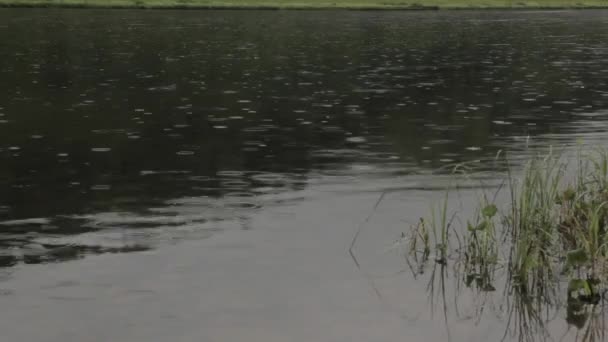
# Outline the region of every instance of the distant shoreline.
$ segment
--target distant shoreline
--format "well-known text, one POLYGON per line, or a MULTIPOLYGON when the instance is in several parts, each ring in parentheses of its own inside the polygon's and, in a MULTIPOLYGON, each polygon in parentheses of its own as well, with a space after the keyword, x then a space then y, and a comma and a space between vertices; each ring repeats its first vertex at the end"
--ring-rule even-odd
POLYGON ((97 9, 165 9, 214 10, 379 10, 383 11, 396 10, 404 11, 437 10, 560 10, 593 9, 608 9, 608 0, 589 0, 579 1, 557 0, 519 1, 493 0, 410 0, 307 0, 299 1, 275 0, 152 0, 0 0, 0 8, 52 8, 97 9))

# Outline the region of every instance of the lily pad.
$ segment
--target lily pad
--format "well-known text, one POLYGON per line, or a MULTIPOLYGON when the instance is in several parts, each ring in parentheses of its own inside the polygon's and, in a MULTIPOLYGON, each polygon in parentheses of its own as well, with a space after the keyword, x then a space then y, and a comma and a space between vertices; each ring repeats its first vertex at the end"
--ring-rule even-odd
POLYGON ((493 204, 487 206, 482 209, 482 213, 485 217, 490 218, 494 217, 496 215, 497 211, 497 207, 493 204))

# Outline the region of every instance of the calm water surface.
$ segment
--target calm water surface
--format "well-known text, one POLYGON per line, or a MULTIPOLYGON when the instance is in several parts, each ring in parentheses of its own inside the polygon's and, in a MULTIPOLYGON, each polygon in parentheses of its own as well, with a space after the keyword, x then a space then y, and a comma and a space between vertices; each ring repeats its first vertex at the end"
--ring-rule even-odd
MULTIPOLYGON (((415 220, 428 206, 427 199, 439 194, 450 165, 469 161, 477 171, 501 171, 494 159, 498 151, 507 151, 515 161, 537 147, 604 143, 608 114, 608 11, 553 12, 329 12, 30 10, 4 9, 0 11, 0 263, 11 283, 36 263, 30 274, 93 254, 119 254, 118 260, 154 263, 164 248, 194 241, 210 241, 226 234, 239 239, 252 231, 267 229, 279 210, 285 223, 302 214, 313 216, 339 202, 348 207, 352 197, 352 217, 368 212, 381 191, 392 190, 405 198, 417 198, 410 206, 387 205, 383 226, 415 220)), ((344 254, 353 230, 345 227, 332 230, 340 243, 328 247, 344 254)), ((363 244, 390 244, 399 229, 363 238, 363 244)), ((316 224, 330 231, 350 214, 329 215, 316 224)), ((324 237, 317 228, 298 223, 297 234, 310 234, 309 245, 324 237)), ((279 275, 293 265, 288 263, 268 277, 279 275)), ((5 290, 8 298, 20 289, 5 290)), ((273 239, 283 231, 273 228, 273 239)), ((235 270, 221 263, 227 273, 235 270)))

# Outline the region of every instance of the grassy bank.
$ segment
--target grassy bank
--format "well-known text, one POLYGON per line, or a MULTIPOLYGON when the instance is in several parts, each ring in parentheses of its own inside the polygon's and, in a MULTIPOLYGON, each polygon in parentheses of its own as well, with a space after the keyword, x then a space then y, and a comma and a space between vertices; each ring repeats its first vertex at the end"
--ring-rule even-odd
POLYGON ((161 9, 165 8, 234 9, 519 9, 556 9, 579 8, 608 8, 608 0, 473 0, 0 0, 0 7, 57 7, 80 8, 156 8, 161 9))

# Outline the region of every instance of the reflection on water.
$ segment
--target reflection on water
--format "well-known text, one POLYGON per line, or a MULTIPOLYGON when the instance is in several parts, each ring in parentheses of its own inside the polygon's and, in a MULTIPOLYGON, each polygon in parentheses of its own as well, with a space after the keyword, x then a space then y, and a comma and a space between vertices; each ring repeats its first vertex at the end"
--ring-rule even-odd
POLYGON ((571 341, 598 342, 606 340, 606 331, 605 319, 607 304, 604 291, 598 301, 593 303, 569 297, 566 301, 566 290, 555 292, 550 291, 539 297, 528 293, 516 285, 511 284, 507 287, 489 290, 471 283, 455 285, 457 281, 448 266, 439 264, 432 268, 428 286, 430 305, 436 315, 441 316, 448 336, 455 323, 466 321, 473 322, 478 326, 491 320, 499 322, 501 326, 492 334, 499 341, 571 341))
POLYGON ((493 169, 491 161, 499 150, 523 151, 528 144, 570 144, 580 136, 595 137, 604 129, 608 111, 607 12, 509 13, 474 13, 220 12, 21 10, 1 10, 0 49, 0 265, 66 260, 91 253, 139 251, 181 239, 203 238, 225 229, 248 229, 249 214, 292 197, 312 183, 362 181, 370 177, 389 180, 417 174, 428 182, 448 164, 476 160, 479 169, 493 169))

